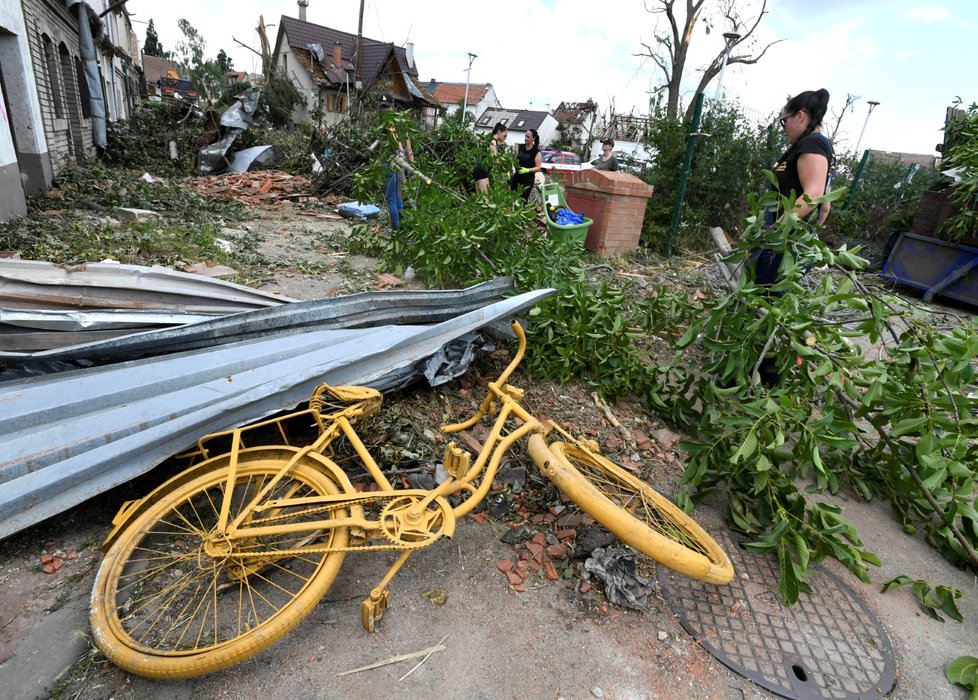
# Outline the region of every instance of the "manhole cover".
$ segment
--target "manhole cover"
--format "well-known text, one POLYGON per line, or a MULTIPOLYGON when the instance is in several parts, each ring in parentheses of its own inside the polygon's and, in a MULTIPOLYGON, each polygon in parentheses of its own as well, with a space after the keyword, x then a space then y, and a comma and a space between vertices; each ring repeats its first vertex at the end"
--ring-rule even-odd
POLYGON ((718 527, 711 529, 734 563, 735 577, 728 586, 715 586, 686 578, 660 566, 658 570, 662 592, 685 629, 721 663, 766 689, 785 698, 882 699, 895 686, 896 666, 889 636, 862 599, 835 575, 823 567, 812 567, 817 573, 811 595, 802 593, 797 604, 784 608, 777 593, 779 572, 776 558, 756 556, 742 549, 728 529, 718 527))

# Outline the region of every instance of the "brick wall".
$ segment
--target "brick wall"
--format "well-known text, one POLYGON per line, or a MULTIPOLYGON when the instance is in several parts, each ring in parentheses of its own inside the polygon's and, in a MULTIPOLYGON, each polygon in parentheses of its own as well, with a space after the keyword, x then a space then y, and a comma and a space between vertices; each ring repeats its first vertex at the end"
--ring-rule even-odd
POLYGON ((600 255, 612 256, 630 252, 638 247, 645 211, 652 192, 652 187, 633 175, 622 172, 588 171, 577 173, 565 187, 565 197, 570 208, 595 221, 589 229, 585 249, 600 255))

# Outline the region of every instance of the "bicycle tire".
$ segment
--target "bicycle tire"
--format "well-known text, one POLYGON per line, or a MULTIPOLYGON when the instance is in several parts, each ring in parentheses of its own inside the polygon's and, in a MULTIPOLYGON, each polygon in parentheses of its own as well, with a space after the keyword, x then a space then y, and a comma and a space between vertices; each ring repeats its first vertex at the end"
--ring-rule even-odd
MULTIPOLYGON (((552 481, 582 509, 627 544, 661 564, 688 577, 714 584, 726 584, 733 578, 733 566, 724 551, 706 531, 681 509, 642 480, 604 457, 570 443, 554 442, 546 449, 560 466, 549 464, 541 465, 552 481)), ((539 443, 534 451, 536 460, 540 456, 539 443)))
MULTIPOLYGON (((116 665, 136 675, 162 680, 191 678, 227 668, 251 657, 278 641, 312 611, 334 582, 346 552, 325 552, 288 556, 287 560, 235 557, 229 552, 205 551, 206 533, 216 520, 228 475, 228 455, 213 458, 216 467, 157 497, 120 534, 102 561, 91 593, 90 621, 96 646, 116 665)), ((267 451, 253 450, 240 452, 230 515, 232 520, 268 478, 277 474, 284 460, 267 451)), ((311 454, 299 460, 268 497, 338 494, 342 490, 311 454)), ((244 540, 239 546, 258 552, 271 548, 287 549, 310 541, 310 537, 328 538, 332 545, 343 548, 349 540, 348 528, 336 528, 323 535, 307 531, 244 540)), ((289 512, 284 508, 275 513, 288 523, 289 512)), ((293 513, 294 522, 301 522, 304 516, 293 513)))

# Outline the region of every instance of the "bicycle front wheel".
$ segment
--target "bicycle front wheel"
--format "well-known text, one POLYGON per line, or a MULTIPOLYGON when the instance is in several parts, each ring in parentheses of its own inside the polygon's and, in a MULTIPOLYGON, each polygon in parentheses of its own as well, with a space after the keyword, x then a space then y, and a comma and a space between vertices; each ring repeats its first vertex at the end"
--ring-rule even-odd
MULTIPOLYGON (((228 485, 227 455, 215 458, 215 468, 158 497, 121 533, 101 564, 91 596, 90 620, 96 644, 115 665, 135 674, 156 679, 182 679, 206 674, 237 664, 273 644, 308 615, 333 584, 345 552, 289 552, 310 544, 344 547, 349 539, 347 528, 314 531, 300 527, 303 521, 321 519, 323 514, 310 507, 284 505, 260 516, 277 524, 299 524, 295 532, 236 540, 218 537, 215 529, 228 485), (281 549, 281 557, 267 555, 281 549)), ((260 450, 251 454, 241 452, 230 500, 230 519, 240 513, 283 466, 283 457, 272 458, 260 450)), ((290 470, 268 495, 269 499, 301 498, 340 493, 340 487, 307 456, 290 470)))
POLYGON ((686 576, 713 584, 727 584, 733 577, 733 567, 723 550, 705 530, 677 506, 645 482, 609 460, 571 443, 554 442, 548 448, 560 466, 551 465, 543 468, 557 486, 585 511, 630 546, 666 566, 686 576))

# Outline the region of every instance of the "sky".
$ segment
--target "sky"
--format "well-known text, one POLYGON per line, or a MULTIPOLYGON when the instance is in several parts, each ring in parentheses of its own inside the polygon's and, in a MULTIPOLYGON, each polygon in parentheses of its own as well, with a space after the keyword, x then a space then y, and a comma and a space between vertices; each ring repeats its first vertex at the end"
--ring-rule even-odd
MULTIPOLYGON (((753 35, 755 51, 774 43, 755 65, 730 64, 724 73, 721 99, 738 102, 748 115, 771 121, 791 94, 825 87, 831 94, 825 129, 831 132, 841 117, 835 146, 841 151, 872 149, 931 154, 942 140, 945 111, 959 97, 967 106, 978 101, 978 82, 973 73, 978 60, 978 3, 973 0, 768 0, 768 12, 753 35), (849 110, 843 110, 848 94, 856 97, 849 110), (870 114, 868 101, 880 103, 870 114)), ((413 41, 420 79, 465 83, 471 54, 471 83, 492 83, 504 108, 555 109, 560 102, 596 101, 602 112, 646 114, 650 95, 664 81, 653 61, 642 57, 643 44, 653 44, 658 16, 645 11, 657 0, 528 0, 500 5, 452 0, 364 0, 363 33, 369 38, 401 45, 413 41)), ((273 47, 281 15, 299 17, 296 0, 129 0, 127 5, 142 48, 148 19, 152 19, 165 50, 173 50, 182 37, 176 20, 186 18, 206 40, 206 54, 211 58, 223 49, 232 59, 236 70, 260 72, 257 55, 245 47, 259 47, 255 28, 263 15, 273 47)), ((683 95, 684 105, 692 100, 699 69, 723 48, 725 25, 701 21, 694 32, 683 95)), ((360 0, 308 0, 307 21, 356 34, 360 0)), ((760 0, 742 0, 746 18, 756 18, 760 0)), ((717 79, 705 89, 708 101, 716 96, 717 79)), ((732 56, 747 53, 751 47, 745 42, 733 49, 732 56)))

